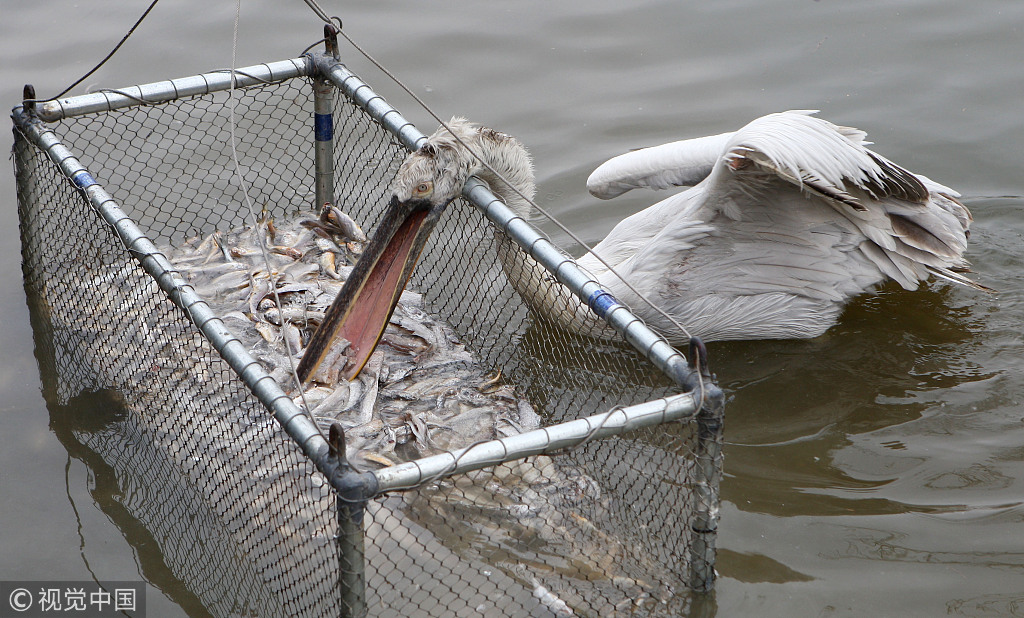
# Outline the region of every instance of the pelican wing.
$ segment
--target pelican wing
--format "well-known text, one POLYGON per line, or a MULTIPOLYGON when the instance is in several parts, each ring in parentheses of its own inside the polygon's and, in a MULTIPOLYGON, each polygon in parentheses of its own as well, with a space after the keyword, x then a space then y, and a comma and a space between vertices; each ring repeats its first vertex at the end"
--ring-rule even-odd
POLYGON ((802 207, 817 204, 838 214, 836 225, 852 224, 864 238, 856 249, 884 274, 911 290, 931 272, 946 279, 981 288, 977 284, 953 271, 968 266, 963 257, 971 215, 952 190, 912 173, 866 148, 865 133, 855 129, 840 127, 804 112, 785 112, 759 118, 733 134, 710 181, 710 191, 720 199, 708 201, 736 222, 749 217, 748 209, 784 207, 797 204, 786 197, 786 191, 803 193, 802 207))
POLYGON ((733 134, 725 133, 718 135, 678 141, 653 147, 644 148, 614 157, 597 168, 587 180, 588 191, 596 197, 603 199, 610 199, 636 188, 666 189, 671 187, 696 185, 707 177, 711 172, 733 134))

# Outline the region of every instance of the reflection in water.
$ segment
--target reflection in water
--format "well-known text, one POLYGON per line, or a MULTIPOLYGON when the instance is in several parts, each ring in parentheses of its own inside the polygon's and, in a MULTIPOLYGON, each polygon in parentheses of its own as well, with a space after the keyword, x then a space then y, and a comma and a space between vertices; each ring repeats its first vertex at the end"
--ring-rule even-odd
MULTIPOLYGON (((1015 538, 1021 521, 1024 427, 1020 411, 1019 328, 1004 312, 1021 304, 1014 291, 1022 288, 1022 263, 1013 248, 1022 236, 1010 226, 997 227, 977 226, 971 258, 986 283, 1004 293, 978 296, 935 283, 915 293, 886 287, 851 304, 839 325, 820 338, 809 342, 752 342, 717 345, 711 350, 716 369, 731 397, 727 419, 725 499, 752 517, 723 516, 723 538, 760 523, 770 548, 758 548, 780 563, 758 565, 736 560, 736 551, 721 550, 719 566, 723 577, 749 582, 768 581, 791 570, 827 580, 820 584, 834 595, 841 577, 830 583, 825 573, 872 573, 885 563, 896 563, 933 582, 964 581, 979 591, 1018 579, 1024 568, 1024 546, 1004 539, 1015 538), (807 523, 798 534, 784 534, 788 522, 807 523), (786 541, 800 545, 795 551, 785 551, 786 541)), ((1020 595, 993 594, 945 601, 948 612, 958 615, 1011 614, 1020 595)), ((976 214, 992 208, 994 217, 1019 216, 1020 199, 971 206, 976 214)), ((929 592, 937 600, 944 599, 937 587, 929 592)))
MULTIPOLYGON (((203 604, 172 572, 165 564, 163 553, 167 549, 137 517, 133 507, 145 493, 133 491, 139 485, 125 475, 131 472, 124 468, 125 454, 104 447, 119 444, 127 444, 129 434, 127 430, 123 405, 116 393, 104 391, 74 397, 65 405, 56 405, 49 396, 50 426, 70 456, 85 464, 91 473, 89 493, 95 503, 118 528, 137 554, 140 574, 149 584, 159 589, 192 616, 211 616, 203 604)), ((84 535, 81 539, 81 555, 88 565, 90 552, 94 550, 101 554, 109 550, 104 546, 95 547, 84 535)), ((67 486, 67 496, 77 517, 79 506, 75 504, 72 489, 67 486)), ((140 452, 135 447, 125 452, 140 452)), ((84 534, 80 520, 79 533, 84 534)))
POLYGON ((947 614, 955 616, 975 617, 998 616, 1017 616, 1024 615, 1024 591, 1015 593, 984 595, 967 599, 955 599, 947 603, 947 614))
POLYGON ((779 562, 761 554, 754 554, 720 549, 717 563, 719 570, 740 581, 751 583, 779 583, 812 581, 813 577, 794 570, 779 562))
POLYGON ((847 528, 846 533, 846 544, 844 550, 832 553, 829 557, 836 558, 866 558, 877 561, 890 562, 912 562, 934 564, 946 564, 979 565, 1014 571, 1024 575, 1024 551, 1018 552, 990 551, 947 552, 916 548, 906 534, 865 528, 847 528))
POLYGON ((925 487, 933 489, 969 489, 996 490, 1008 488, 1013 484, 1013 480, 992 467, 981 464, 974 464, 966 468, 942 473, 931 478, 924 483, 925 487))
MULTIPOLYGON (((840 323, 823 337, 810 341, 717 343, 711 350, 714 367, 731 397, 727 419, 726 469, 730 479, 723 486, 723 496, 745 509, 776 514, 898 513, 908 510, 908 505, 870 497, 870 491, 888 483, 904 468, 920 462, 910 454, 901 454, 898 438, 879 445, 886 461, 903 460, 903 465, 892 464, 888 474, 850 475, 849 465, 836 465, 837 452, 847 461, 852 457, 848 450, 855 437, 913 421, 926 414, 930 404, 918 400, 917 393, 956 387, 966 379, 982 380, 988 377, 966 354, 973 345, 972 335, 979 327, 967 307, 954 307, 949 286, 937 285, 910 293, 889 285, 876 293, 864 295, 849 306, 840 323)), ((878 454, 861 452, 872 461, 878 454)))

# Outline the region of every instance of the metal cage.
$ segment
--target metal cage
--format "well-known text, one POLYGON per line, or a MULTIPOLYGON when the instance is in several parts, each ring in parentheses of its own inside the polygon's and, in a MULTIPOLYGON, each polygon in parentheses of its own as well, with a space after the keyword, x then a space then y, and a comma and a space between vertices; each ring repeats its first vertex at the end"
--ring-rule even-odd
POLYGON ((603 290, 531 225, 509 211, 481 180, 470 179, 460 207, 448 209, 411 282, 430 314, 447 325, 483 369, 500 369, 502 377, 542 420, 543 426, 379 469, 357 471, 342 458, 344 437, 333 433, 328 440, 166 256, 185 239, 250 224, 227 137, 232 114, 240 166, 254 202, 281 216, 332 200, 366 228, 372 228, 399 163, 425 136, 332 55, 318 55, 44 102, 14 108, 15 158, 25 278, 50 413, 73 417, 71 438, 114 468, 125 507, 152 533, 173 573, 216 615, 681 615, 713 585, 722 427, 722 395, 713 382, 603 290), (496 235, 503 235, 547 268, 566 294, 576 294, 621 334, 621 341, 599 341, 558 331, 519 301, 496 260, 496 235))

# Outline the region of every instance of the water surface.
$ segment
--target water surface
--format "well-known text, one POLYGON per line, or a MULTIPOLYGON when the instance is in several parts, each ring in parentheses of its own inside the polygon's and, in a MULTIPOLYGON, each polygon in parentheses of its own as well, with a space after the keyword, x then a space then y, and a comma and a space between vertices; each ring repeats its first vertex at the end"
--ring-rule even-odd
MULTIPOLYGON (((1020 172, 1024 86, 1024 3, 910 0, 850 3, 807 0, 694 2, 427 3, 397 0, 344 8, 345 29, 445 117, 460 114, 520 137, 535 153, 541 201, 587 241, 600 239, 618 220, 658 199, 652 192, 600 203, 585 193, 584 180, 597 163, 629 149, 737 128, 757 115, 785 109, 819 109, 824 118, 865 129, 881 154, 959 190, 976 217, 968 255, 981 282, 1001 292, 990 296, 934 282, 914 293, 889 285, 852 303, 838 326, 814 341, 712 344, 711 363, 728 395, 718 587, 711 603, 721 616, 1018 615, 1024 600, 1024 372, 1022 367, 1024 188, 1020 172)), ((160 553, 117 507, 114 488, 61 442, 62 420, 43 405, 22 287, 12 173, 1 174, 0 351, 0 487, 0 578, 148 579, 154 615, 199 615, 202 611, 161 565, 160 553)), ((22 83, 33 82, 42 95, 54 94, 89 68, 119 40, 143 7, 109 0, 77 3, 58 1, 8 6, 0 23, 0 92, 10 108, 20 100, 22 83)), ((177 77, 231 65, 233 5, 163 1, 115 59, 85 84, 113 87, 177 77)), ((293 57, 318 37, 321 27, 303 4, 261 0, 243 5, 238 65, 293 57)), ((343 46, 348 64, 428 133, 435 123, 365 61, 343 46)), ((557 242, 570 243, 553 225, 540 222, 557 242)))

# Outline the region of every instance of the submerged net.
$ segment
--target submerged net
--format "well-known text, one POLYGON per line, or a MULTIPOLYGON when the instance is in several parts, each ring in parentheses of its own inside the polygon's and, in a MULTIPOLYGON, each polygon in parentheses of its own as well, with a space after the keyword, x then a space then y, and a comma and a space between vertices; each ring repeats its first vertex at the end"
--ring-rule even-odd
MULTIPOLYGON (((152 534, 173 574, 215 615, 349 615, 340 587, 336 495, 326 480, 183 312, 170 301, 76 185, 17 128, 15 145, 25 276, 48 403, 63 415, 82 392, 113 393, 102 400, 118 411, 102 423, 72 422, 72 438, 114 468, 125 507, 152 534)), ((367 602, 370 615, 677 615, 689 608, 697 423, 675 423, 587 443, 556 456, 538 455, 374 498, 367 504, 365 522, 367 602)), ((410 288, 422 297, 422 309, 448 326, 482 373, 497 376, 544 426, 678 393, 678 388, 626 343, 591 339, 564 333, 529 312, 505 277, 497 256, 500 235, 468 201, 448 209, 418 265, 410 288)), ((228 93, 216 93, 63 120, 50 127, 151 240, 168 252, 218 231, 240 230, 254 224, 238 183, 230 149, 228 93)), ((249 195, 258 208, 279 219, 314 213, 313 108, 309 79, 244 87, 234 93, 238 152, 249 195)), ((338 206, 369 231, 388 200, 388 186, 407 150, 360 107, 338 92, 334 98, 335 184, 338 206)), ((417 449, 397 450, 395 460, 415 458, 417 449)))

